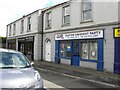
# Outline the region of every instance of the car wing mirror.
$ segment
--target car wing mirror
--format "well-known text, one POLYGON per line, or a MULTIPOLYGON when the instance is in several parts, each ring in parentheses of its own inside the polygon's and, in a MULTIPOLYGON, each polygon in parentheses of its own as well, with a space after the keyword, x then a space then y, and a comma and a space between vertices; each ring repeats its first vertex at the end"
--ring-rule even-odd
POLYGON ((34 62, 29 63, 33 66, 34 64, 34 62))

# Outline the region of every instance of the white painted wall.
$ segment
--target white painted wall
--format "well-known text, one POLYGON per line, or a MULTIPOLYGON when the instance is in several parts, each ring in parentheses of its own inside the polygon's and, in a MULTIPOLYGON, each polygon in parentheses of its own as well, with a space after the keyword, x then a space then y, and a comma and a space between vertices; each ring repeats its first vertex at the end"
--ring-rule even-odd
POLYGON ((81 14, 82 16, 81 9, 81 0, 73 0, 70 4, 70 8, 71 12, 69 13, 71 13, 70 18, 70 26, 66 26, 62 27, 62 7, 66 5, 64 5, 58 6, 47 11, 46 11, 45 10, 44 19, 44 32, 54 31, 59 30, 73 28, 77 27, 81 27, 93 25, 100 24, 115 22, 119 21, 118 20, 118 2, 92 2, 92 8, 93 22, 81 23, 81 16, 82 18, 81 14), (46 12, 47 12, 50 11, 51 11, 52 17, 52 25, 51 29, 45 30, 45 26, 46 22, 45 23, 46 16, 46 12))
POLYGON ((38 32, 38 20, 40 19, 38 19, 41 11, 39 11, 41 10, 37 11, 25 16, 25 17, 19 19, 12 23, 8 25, 8 38, 11 37, 22 35, 30 34, 38 32), (29 32, 27 32, 28 26, 27 27, 28 22, 28 18, 31 17, 31 31, 29 32), (24 20, 24 31, 21 35, 21 20, 24 20), (16 33, 17 34, 13 35, 13 26, 14 22, 16 25, 16 33), (9 36, 9 29, 11 28, 9 28, 11 24, 12 28, 11 36, 9 36))

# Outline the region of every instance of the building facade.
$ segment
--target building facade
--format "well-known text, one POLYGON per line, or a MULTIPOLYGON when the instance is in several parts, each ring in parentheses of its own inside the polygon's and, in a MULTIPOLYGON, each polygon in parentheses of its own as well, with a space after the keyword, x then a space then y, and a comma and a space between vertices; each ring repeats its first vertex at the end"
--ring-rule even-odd
POLYGON ((40 59, 45 61, 54 62, 58 64, 63 63, 61 64, 66 64, 74 66, 82 67, 95 69, 99 71, 106 71, 116 73, 120 73, 120 32, 118 14, 119 8, 118 10, 119 3, 117 2, 94 2, 91 0, 69 0, 69 1, 47 8, 40 10, 38 10, 23 17, 7 25, 7 48, 18 50, 22 52, 29 58, 33 60, 38 60, 40 59))
POLYGON ((6 38, 4 37, 0 37, 0 48, 6 48, 6 38))
POLYGON ((114 37, 115 31, 115 28, 118 29, 116 32, 119 32, 118 20, 118 2, 93 2, 90 0, 70 0, 70 1, 62 3, 52 7, 48 8, 43 11, 44 16, 43 37, 43 60, 57 63, 61 63, 76 66, 95 69, 99 71, 107 71, 116 73, 120 73, 120 55, 119 57, 120 51, 118 49, 120 45, 120 41, 119 34, 117 38, 114 37))
POLYGON ((33 12, 27 15, 26 15, 19 19, 7 25, 7 48, 12 49, 13 49, 23 52, 29 59, 33 60, 37 60, 41 59, 41 45, 42 29, 42 17, 41 10, 37 10, 33 12))

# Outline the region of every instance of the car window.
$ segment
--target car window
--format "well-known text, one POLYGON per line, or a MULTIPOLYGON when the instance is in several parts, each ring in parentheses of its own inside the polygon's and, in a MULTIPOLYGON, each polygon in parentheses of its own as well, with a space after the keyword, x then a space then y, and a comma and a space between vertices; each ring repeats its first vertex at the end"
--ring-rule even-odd
POLYGON ((16 53, 4 52, 0 52, 0 67, 23 67, 30 66, 29 62, 26 57, 22 54, 20 53, 16 53))

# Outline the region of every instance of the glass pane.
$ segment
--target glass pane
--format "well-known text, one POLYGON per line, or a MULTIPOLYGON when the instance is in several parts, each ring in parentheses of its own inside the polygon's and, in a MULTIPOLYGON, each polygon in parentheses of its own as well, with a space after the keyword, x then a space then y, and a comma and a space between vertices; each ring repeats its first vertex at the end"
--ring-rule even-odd
POLYGON ((68 16, 65 16, 64 19, 64 24, 65 24, 70 22, 69 18, 70 20, 69 16, 70 18, 69 14, 68 16))
POLYGON ((98 53, 98 49, 97 45, 98 47, 97 41, 91 41, 90 44, 90 60, 97 60, 98 53))
POLYGON ((71 50, 70 43, 66 43, 66 47, 65 45, 66 49, 65 52, 66 50, 66 57, 70 57, 70 52, 71 50))
POLYGON ((51 27, 51 21, 48 21, 48 27, 51 27))
POLYGON ((92 9, 91 8, 91 2, 84 2, 83 9, 84 11, 92 9))
POLYGON ((59 54, 60 52, 60 57, 70 57, 71 48, 70 43, 71 42, 61 42, 60 45, 60 50, 59 54))
POLYGON ((73 56, 79 56, 79 41, 74 41, 73 44, 73 56))
POLYGON ((51 13, 48 13, 48 20, 51 20, 51 13))
POLYGON ((64 42, 61 42, 60 45, 60 57, 65 57, 65 46, 64 42))
POLYGON ((69 15, 70 15, 70 7, 68 6, 66 7, 64 7, 64 16, 69 15))
POLYGON ((87 20, 91 19, 91 11, 85 11, 87 12, 83 12, 83 20, 87 20))
POLYGON ((83 42, 81 43, 81 47, 82 51, 81 49, 81 55, 82 59, 88 59, 88 43, 87 42, 83 42))

